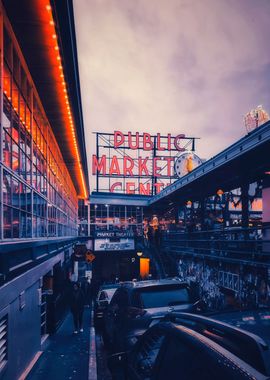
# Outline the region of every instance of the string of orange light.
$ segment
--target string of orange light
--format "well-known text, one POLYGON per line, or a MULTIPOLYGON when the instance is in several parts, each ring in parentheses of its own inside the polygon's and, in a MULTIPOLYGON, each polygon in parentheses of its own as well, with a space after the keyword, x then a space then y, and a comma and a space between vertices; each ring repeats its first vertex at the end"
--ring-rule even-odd
POLYGON ((62 89, 65 101, 66 109, 66 114, 73 141, 73 143, 75 150, 76 157, 79 168, 84 198, 87 198, 87 193, 84 175, 83 172, 81 162, 77 141, 75 128, 74 123, 74 118, 71 110, 67 87, 63 68, 62 61, 60 54, 60 50, 58 42, 58 38, 57 34, 54 20, 51 6, 47 0, 45 7, 49 15, 49 24, 51 27, 51 34, 52 38, 55 42, 54 48, 56 61, 58 62, 58 66, 60 74, 60 78, 62 78, 62 89))

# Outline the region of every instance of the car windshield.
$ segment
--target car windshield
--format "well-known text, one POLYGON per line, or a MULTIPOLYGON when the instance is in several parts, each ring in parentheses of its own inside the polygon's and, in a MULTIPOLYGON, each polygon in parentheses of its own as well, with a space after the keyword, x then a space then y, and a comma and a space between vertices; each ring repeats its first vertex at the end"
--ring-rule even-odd
POLYGON ((155 308, 162 307, 179 305, 189 303, 189 296, 187 288, 175 288, 177 287, 171 288, 166 288, 146 289, 142 289, 140 292, 142 303, 144 308, 155 308))
POLYGON ((107 289, 106 292, 108 296, 108 298, 109 302, 112 298, 117 288, 113 288, 111 289, 107 289))

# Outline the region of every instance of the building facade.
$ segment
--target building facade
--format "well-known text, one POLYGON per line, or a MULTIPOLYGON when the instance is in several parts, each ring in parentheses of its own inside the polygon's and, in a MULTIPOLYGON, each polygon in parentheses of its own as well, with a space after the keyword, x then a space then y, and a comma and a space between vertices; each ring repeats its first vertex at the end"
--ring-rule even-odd
POLYGON ((0 1, 0 119, 0 283, 0 378, 7 380, 23 378, 37 357, 49 334, 55 331, 63 319, 68 307, 69 281, 73 268, 72 256, 74 244, 78 243, 78 199, 87 199, 89 192, 83 125, 72 1, 68 0, 60 2, 26 0, 18 1, 0 1))

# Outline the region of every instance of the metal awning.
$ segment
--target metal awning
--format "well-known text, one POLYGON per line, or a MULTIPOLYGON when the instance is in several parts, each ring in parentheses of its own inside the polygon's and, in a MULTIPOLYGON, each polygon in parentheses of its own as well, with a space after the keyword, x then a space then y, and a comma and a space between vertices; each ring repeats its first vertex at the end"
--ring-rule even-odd
POLYGON ((255 182, 257 180, 269 177, 270 167, 269 153, 270 151, 270 122, 267 122, 218 154, 195 169, 190 173, 172 184, 156 195, 151 198, 149 204, 152 208, 161 209, 172 207, 175 203, 179 205, 187 200, 199 200, 215 194, 218 189, 225 191, 229 191, 237 188, 244 184, 255 182))

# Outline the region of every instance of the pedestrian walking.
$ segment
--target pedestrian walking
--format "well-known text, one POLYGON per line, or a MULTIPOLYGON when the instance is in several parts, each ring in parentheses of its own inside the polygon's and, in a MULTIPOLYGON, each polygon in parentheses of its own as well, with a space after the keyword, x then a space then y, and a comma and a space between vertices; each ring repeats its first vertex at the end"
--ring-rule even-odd
POLYGON ((92 299, 92 296, 90 279, 87 278, 86 277, 82 283, 81 288, 83 292, 84 296, 85 305, 88 307, 90 307, 92 299))
POLYGON ((74 323, 74 334, 77 334, 79 329, 81 333, 82 331, 83 333, 83 326, 82 328, 83 322, 83 315, 85 299, 84 294, 80 287, 78 283, 74 283, 72 292, 71 297, 70 306, 73 317, 74 323))

